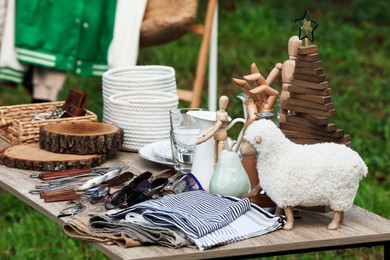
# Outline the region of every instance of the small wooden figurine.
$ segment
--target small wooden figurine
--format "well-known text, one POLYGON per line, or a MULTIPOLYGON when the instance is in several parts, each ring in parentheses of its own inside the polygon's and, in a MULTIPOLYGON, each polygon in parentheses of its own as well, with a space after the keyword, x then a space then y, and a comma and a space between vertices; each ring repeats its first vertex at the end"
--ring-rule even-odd
POLYGON ((294 70, 297 57, 298 47, 301 46, 301 41, 298 36, 293 36, 289 39, 288 44, 288 51, 289 59, 283 62, 281 73, 282 77, 282 89, 280 97, 280 108, 281 106, 280 113, 279 122, 285 122, 286 118, 287 110, 283 109, 282 108, 285 101, 289 96, 289 92, 288 89, 291 84, 293 77, 294 70))
POLYGON ((212 137, 214 137, 215 141, 214 154, 214 161, 216 165, 219 155, 225 147, 225 142, 227 139, 227 124, 229 120, 228 114, 226 110, 229 100, 227 96, 221 96, 219 100, 219 109, 216 113, 216 121, 215 125, 208 130, 201 136, 197 138, 196 143, 197 145, 202 143, 206 141, 212 137))

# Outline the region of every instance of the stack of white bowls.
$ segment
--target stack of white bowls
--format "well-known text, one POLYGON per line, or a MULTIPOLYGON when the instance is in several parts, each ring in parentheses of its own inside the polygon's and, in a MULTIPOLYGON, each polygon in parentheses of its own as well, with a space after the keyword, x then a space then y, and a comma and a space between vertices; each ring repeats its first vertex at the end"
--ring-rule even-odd
POLYGON ((103 74, 103 100, 104 104, 103 115, 103 122, 114 124, 123 129, 124 133, 124 137, 123 150, 130 151, 137 151, 145 145, 162 140, 169 139, 169 132, 170 128, 169 117, 169 111, 178 107, 178 97, 176 94, 176 85, 175 72, 172 67, 164 66, 132 66, 112 69, 103 74))
POLYGON ((110 111, 107 110, 107 103, 111 95, 122 92, 126 93, 127 92, 143 90, 148 91, 158 91, 176 94, 176 85, 175 70, 170 66, 148 65, 146 66, 133 66, 116 68, 109 70, 103 74, 103 100, 104 104, 103 113, 103 121, 109 123, 109 115, 110 111))

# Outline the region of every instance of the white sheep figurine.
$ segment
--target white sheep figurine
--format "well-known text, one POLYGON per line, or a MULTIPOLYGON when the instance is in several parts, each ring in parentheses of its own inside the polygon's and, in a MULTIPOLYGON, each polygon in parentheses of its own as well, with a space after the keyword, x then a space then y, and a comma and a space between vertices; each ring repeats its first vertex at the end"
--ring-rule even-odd
POLYGON ((270 120, 261 119, 252 123, 247 129, 244 137, 245 141, 240 149, 243 156, 258 153, 257 166, 261 187, 277 206, 285 210, 286 222, 284 229, 291 230, 294 224, 293 207, 298 206, 329 206, 334 212, 333 219, 327 227, 329 229, 337 229, 342 221, 345 211, 352 207, 361 178, 367 174, 367 168, 364 162, 357 152, 344 145, 335 143, 323 143, 308 145, 296 144, 286 138, 280 129, 270 120))

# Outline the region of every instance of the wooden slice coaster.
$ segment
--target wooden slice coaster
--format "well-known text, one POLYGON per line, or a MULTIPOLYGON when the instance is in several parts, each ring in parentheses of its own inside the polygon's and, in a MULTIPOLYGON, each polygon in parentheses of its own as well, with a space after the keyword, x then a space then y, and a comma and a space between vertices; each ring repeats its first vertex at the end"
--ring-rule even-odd
POLYGON ((0 163, 8 167, 28 170, 43 171, 52 171, 68 169, 79 169, 96 167, 106 161, 106 154, 88 155, 60 154, 50 152, 40 149, 38 144, 23 144, 21 145, 12 146, 3 150, 0 154, 0 163))
POLYGON ((40 128, 39 144, 41 149, 55 153, 74 154, 82 155, 93 154, 104 154, 121 149, 123 141, 123 131, 118 127, 111 124, 95 122, 80 121, 78 122, 66 122, 62 123, 45 125, 40 128))

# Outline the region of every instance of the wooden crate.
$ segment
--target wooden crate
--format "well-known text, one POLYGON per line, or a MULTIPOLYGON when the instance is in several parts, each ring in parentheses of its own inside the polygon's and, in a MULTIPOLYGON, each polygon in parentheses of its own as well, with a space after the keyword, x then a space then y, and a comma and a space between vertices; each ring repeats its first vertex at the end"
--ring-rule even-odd
POLYGON ((97 115, 90 111, 86 110, 85 116, 52 119, 33 121, 33 119, 37 114, 44 113, 52 113, 57 107, 61 107, 64 103, 64 101, 57 102, 48 102, 44 103, 28 104, 9 106, 4 106, 0 107, 0 135, 8 140, 15 145, 31 143, 39 143, 39 128, 44 125, 72 121, 88 121, 97 122, 97 115))

